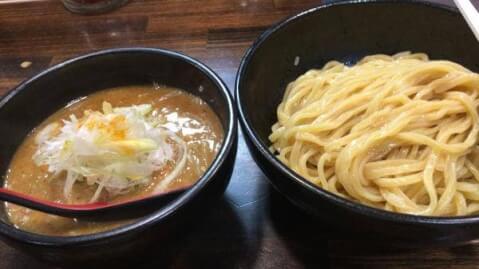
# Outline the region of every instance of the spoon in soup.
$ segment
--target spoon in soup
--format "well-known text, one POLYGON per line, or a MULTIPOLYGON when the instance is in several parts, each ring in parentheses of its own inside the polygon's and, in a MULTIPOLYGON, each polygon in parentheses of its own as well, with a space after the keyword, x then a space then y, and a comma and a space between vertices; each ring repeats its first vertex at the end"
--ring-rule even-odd
POLYGON ((83 204, 64 204, 41 199, 25 194, 4 188, 0 188, 0 200, 47 213, 66 217, 83 218, 87 217, 89 218, 110 213, 117 213, 126 210, 142 208, 153 203, 156 207, 160 207, 172 201, 186 191, 191 188, 191 185, 154 194, 150 196, 142 197, 131 200, 114 203, 104 202, 98 202, 83 204))
POLYGON ((104 100, 101 110, 85 110, 83 116, 77 118, 73 115, 61 121, 54 121, 42 127, 33 137, 36 149, 31 158, 36 168, 41 167, 49 173, 44 176, 57 177, 64 181, 63 194, 65 198, 72 196, 74 182, 81 181, 96 188, 88 204, 65 204, 43 200, 5 188, 0 188, 0 199, 5 201, 52 214, 69 217, 103 217, 103 215, 125 215, 125 209, 135 208, 138 212, 150 207, 150 203, 157 205, 164 204, 171 201, 191 186, 171 190, 167 187, 186 169, 188 157, 188 148, 184 139, 163 125, 158 118, 151 116, 154 108, 150 103, 123 107, 114 107, 104 100), (146 182, 154 180, 156 171, 162 176, 152 196, 145 196, 122 202, 96 202, 104 190, 113 193, 125 193, 146 182), (115 214, 105 214, 111 212, 115 210, 115 214))

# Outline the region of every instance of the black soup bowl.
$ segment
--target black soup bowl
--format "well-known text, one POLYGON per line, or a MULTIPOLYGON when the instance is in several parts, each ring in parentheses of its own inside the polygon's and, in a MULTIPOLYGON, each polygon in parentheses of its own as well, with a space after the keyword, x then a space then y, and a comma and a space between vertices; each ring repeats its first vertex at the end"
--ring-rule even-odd
POLYGON ((237 78, 235 91, 240 120, 249 149, 257 163, 277 190, 297 206, 320 218, 350 231, 388 239, 386 242, 408 245, 427 244, 449 245, 460 244, 479 238, 479 216, 449 217, 427 217, 393 213, 368 207, 339 197, 314 186, 280 162, 268 149, 270 143, 268 139, 272 125, 276 120, 276 109, 280 102, 287 84, 311 68, 320 68, 329 60, 337 60, 350 64, 367 55, 380 53, 393 54, 403 51, 422 52, 427 53, 433 59, 445 59, 457 62, 475 71, 479 71, 479 46, 472 33, 457 10, 445 6, 417 1, 353 1, 320 6, 291 17, 268 30, 256 41, 243 58, 237 78))
POLYGON ((9 244, 41 259, 60 265, 78 265, 85 268, 86 264, 98 265, 115 261, 127 260, 144 252, 146 247, 156 253, 155 259, 159 259, 176 237, 186 233, 185 223, 189 225, 196 222, 195 218, 205 213, 213 202, 222 195, 229 181, 234 163, 237 143, 237 120, 233 100, 226 86, 216 74, 200 62, 182 54, 166 50, 146 48, 125 48, 100 51, 63 62, 39 74, 23 83, 4 96, 0 103, 0 130, 2 139, 0 141, 0 168, 4 175, 12 155, 28 133, 39 123, 71 101, 99 90, 118 86, 139 85, 157 83, 185 90, 201 98, 208 103, 217 114, 224 129, 224 139, 221 149, 210 167, 193 187, 165 206, 154 208, 127 225, 101 233, 70 237, 58 237, 35 234, 17 229, 10 223, 3 207, 0 211, 0 235, 9 244))

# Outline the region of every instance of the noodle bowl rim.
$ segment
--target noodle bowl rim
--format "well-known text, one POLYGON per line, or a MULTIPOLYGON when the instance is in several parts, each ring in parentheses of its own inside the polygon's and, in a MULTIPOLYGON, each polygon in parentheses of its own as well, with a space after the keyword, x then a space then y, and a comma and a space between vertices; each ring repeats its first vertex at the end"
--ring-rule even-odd
MULTIPOLYGON (((250 48, 246 52, 241 61, 237 74, 235 85, 235 98, 241 125, 244 132, 254 146, 267 161, 280 171, 280 173, 306 189, 310 192, 323 197, 340 207, 360 213, 367 216, 384 220, 405 223, 430 224, 446 225, 451 224, 470 224, 479 222, 479 215, 471 215, 448 217, 415 215, 393 212, 371 207, 363 204, 340 197, 315 185, 288 167, 269 151, 269 146, 259 139, 259 135, 254 129, 242 101, 240 92, 243 87, 242 82, 251 60, 261 45, 284 28, 306 17, 314 15, 328 8, 332 7, 355 4, 367 5, 371 4, 394 3, 421 5, 431 8, 439 9, 454 14, 452 15, 461 16, 456 8, 437 3, 425 2, 418 0, 351 0, 342 2, 332 3, 322 5, 309 9, 285 19, 269 28, 258 37, 250 48)), ((285 87, 280 90, 284 93, 285 87)), ((270 178, 268 180, 275 185, 270 178)))

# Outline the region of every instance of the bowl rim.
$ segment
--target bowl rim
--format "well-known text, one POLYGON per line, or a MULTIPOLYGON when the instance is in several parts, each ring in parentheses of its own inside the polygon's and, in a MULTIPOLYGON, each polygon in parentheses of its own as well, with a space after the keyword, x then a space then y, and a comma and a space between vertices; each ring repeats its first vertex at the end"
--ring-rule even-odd
POLYGON ((11 239, 22 242, 35 245, 59 247, 89 245, 93 244, 132 232, 140 232, 150 227, 168 219, 185 206, 190 201, 201 192, 202 189, 214 179, 214 177, 225 163, 231 151, 236 140, 237 132, 237 116, 232 95, 224 81, 210 68, 198 60, 192 57, 176 51, 158 48, 140 47, 126 47, 122 48, 105 49, 85 54, 69 59, 50 67, 26 80, 2 96, 0 100, 0 109, 20 92, 27 88, 30 84, 43 77, 51 75, 64 68, 93 58, 112 55, 145 54, 160 55, 176 59, 184 62, 192 66, 198 70, 209 79, 210 79, 218 90, 225 103, 227 111, 227 125, 223 126, 224 132, 224 139, 221 147, 215 158, 208 169, 189 190, 184 193, 167 205, 145 216, 141 217, 137 220, 131 223, 109 230, 97 233, 74 236, 52 236, 28 232, 14 227, 14 226, 3 221, 0 221, 0 234, 11 239))
MULTIPOLYGON (((298 21, 304 18, 327 10, 332 7, 343 6, 364 5, 399 4, 407 4, 413 7, 420 5, 424 7, 439 10, 459 16, 461 16, 456 8, 442 4, 422 1, 423 0, 350 0, 341 2, 323 4, 304 11, 289 17, 272 26, 266 30, 260 35, 246 52, 241 61, 238 71, 235 83, 235 99, 238 110, 238 114, 242 129, 245 134, 245 139, 249 139, 256 150, 272 165, 284 176, 291 180, 295 184, 312 193, 328 200, 340 207, 347 210, 351 210, 370 217, 386 221, 397 222, 405 224, 431 224, 444 225, 459 224, 461 225, 475 223, 479 222, 479 215, 460 216, 454 217, 423 216, 392 212, 364 205, 341 197, 316 186, 289 168, 277 159, 269 150, 267 145, 262 142, 252 125, 240 94, 243 84, 243 78, 251 60, 260 46, 273 35, 278 33, 290 23, 298 21)), ((274 180, 267 177, 275 188, 274 180)))

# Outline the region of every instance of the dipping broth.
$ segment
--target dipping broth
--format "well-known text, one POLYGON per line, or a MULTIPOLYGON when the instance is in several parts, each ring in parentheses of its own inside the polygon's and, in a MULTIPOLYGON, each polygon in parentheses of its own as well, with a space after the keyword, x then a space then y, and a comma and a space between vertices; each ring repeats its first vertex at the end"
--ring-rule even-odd
MULTIPOLYGON (((54 175, 45 165, 38 165, 34 162, 33 157, 39 148, 35 139, 41 130, 52 123, 70 119, 72 114, 79 119, 88 111, 101 111, 105 101, 113 107, 126 107, 135 105, 150 104, 152 108, 151 116, 157 118, 159 123, 166 129, 182 139, 186 146, 186 162, 184 167, 167 186, 167 191, 190 185, 198 180, 210 166, 222 144, 223 138, 223 128, 217 116, 207 104, 199 98, 179 89, 163 87, 143 86, 130 86, 103 90, 83 98, 73 101, 64 108, 53 114, 30 133, 14 155, 5 179, 5 187, 43 199, 63 203, 71 203, 75 204, 88 203, 98 190, 98 184, 87 184, 86 180, 76 181, 72 186, 69 197, 65 197, 66 172, 54 175)), ((6 202, 6 209, 10 220, 17 228, 40 234, 62 236, 71 236, 101 232, 127 223, 131 221, 97 222, 67 218, 47 214, 11 204, 6 202)), ((126 193, 112 194, 104 190, 100 191, 97 200, 102 201, 119 202, 150 195, 158 188, 164 178, 174 169, 175 161, 168 161, 160 170, 154 171, 147 184, 141 184, 131 189, 126 193)), ((179 154, 178 150, 171 150, 172 158, 179 154)))

